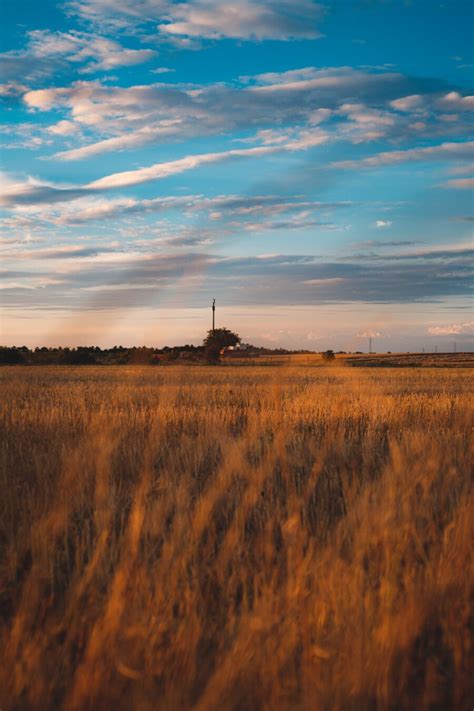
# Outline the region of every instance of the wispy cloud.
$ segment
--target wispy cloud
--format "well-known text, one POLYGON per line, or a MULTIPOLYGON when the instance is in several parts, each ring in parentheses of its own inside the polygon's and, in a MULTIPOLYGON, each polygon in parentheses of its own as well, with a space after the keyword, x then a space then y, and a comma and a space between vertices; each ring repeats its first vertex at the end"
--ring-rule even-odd
POLYGON ((380 330, 374 329, 366 329, 358 332, 357 335, 358 338, 376 338, 381 337, 384 335, 380 330))
POLYGON ((443 183, 443 187, 451 188, 456 189, 463 189, 469 190, 474 188, 474 178, 467 178, 453 179, 443 183))
POLYGON ((438 99, 437 104, 439 107, 449 111, 474 111, 474 95, 463 96, 457 91, 451 91, 438 99))
POLYGON ((290 39, 309 38, 314 39, 321 36, 316 26, 322 15, 322 6, 309 0, 243 0, 237 4, 220 2, 220 0, 196 0, 169 7, 170 22, 158 25, 161 31, 169 34, 210 39, 232 38, 261 40, 268 39, 286 40, 290 39))
POLYGON ((62 57, 73 63, 81 65, 80 72, 89 73, 101 70, 106 71, 120 67, 140 64, 153 58, 157 53, 151 49, 135 49, 125 48, 116 41, 96 34, 76 31, 64 32, 52 32, 48 30, 35 30, 29 33, 29 45, 25 53, 38 57, 62 57))
POLYGON ((145 168, 112 174, 87 184, 85 189, 96 190, 102 190, 130 186, 160 179, 194 169, 202 165, 221 162, 237 158, 252 158, 266 156, 286 151, 299 151, 325 143, 328 139, 328 135, 316 130, 312 135, 306 135, 302 138, 290 141, 288 143, 271 146, 261 146, 243 149, 233 149, 221 152, 190 155, 177 160, 154 164, 145 168))
POLYGON ((437 326, 433 326, 428 328, 428 333, 432 335, 436 335, 440 336, 447 335, 474 335, 474 321, 469 322, 459 323, 437 326))
POLYGON ((474 156, 474 141, 466 142, 447 142, 437 145, 403 150, 382 152, 372 156, 355 160, 337 161, 332 163, 332 167, 340 169, 363 168, 376 168, 382 166, 393 165, 406 162, 414 162, 448 160, 471 160, 474 156))
MULTIPOLYGON (((21 262, 36 270, 41 264, 44 276, 62 280, 60 284, 41 291, 41 304, 53 304, 66 297, 71 307, 81 305, 81 289, 107 287, 106 293, 111 296, 106 305, 114 309, 125 309, 148 302, 146 295, 133 300, 121 299, 113 291, 119 292, 122 284, 134 285, 142 293, 145 285, 173 290, 184 274, 193 279, 193 303, 204 303, 217 289, 223 302, 235 305, 268 304, 305 304, 353 302, 376 303, 406 303, 434 301, 454 295, 465 296, 470 293, 471 277, 469 268, 471 256, 459 254, 456 260, 440 255, 437 260, 418 260, 401 264, 390 258, 374 264, 356 261, 336 262, 311 255, 279 254, 227 256, 216 253, 198 253, 189 248, 180 253, 165 251, 160 252, 134 248, 127 250, 119 245, 75 245, 36 250, 30 248, 27 259, 22 255, 21 262)), ((19 274, 12 271, 3 275, 3 279, 10 282, 19 278, 19 274)), ((36 294, 34 304, 39 304, 36 294)), ((24 305, 34 302, 25 300, 24 305)))
POLYGON ((112 189, 122 188, 162 179, 191 170, 195 169, 203 165, 218 163, 233 159, 261 157, 283 152, 302 151, 315 146, 324 144, 328 139, 327 135, 316 128, 313 132, 307 133, 284 144, 279 144, 272 146, 260 146, 251 148, 235 149, 219 152, 190 155, 176 160, 159 163, 143 168, 111 174, 91 182, 83 186, 71 187, 56 186, 30 178, 27 182, 17 182, 11 181, 5 186, 5 190, 0 199, 0 205, 7 206, 18 204, 29 204, 66 201, 80 198, 85 195, 112 189))
POLYGON ((354 248, 378 248, 376 249, 395 247, 408 247, 417 245, 420 242, 416 240, 391 240, 387 241, 375 240, 368 240, 364 241, 358 242, 353 245, 354 248))
POLYGON ((312 0, 243 0, 238 3, 225 3, 218 0, 191 0, 175 3, 170 0, 90 0, 70 0, 66 5, 68 11, 100 26, 125 28, 136 27, 141 23, 153 22, 157 25, 159 32, 163 35, 204 39, 233 38, 247 40, 262 40, 269 39, 284 40, 304 38, 316 38, 320 36, 318 25, 323 16, 323 7, 312 0))
POLYGON ((59 72, 68 65, 77 65, 79 73, 85 74, 139 64, 150 60, 157 55, 155 50, 125 48, 115 40, 97 34, 72 30, 68 32, 53 32, 49 30, 33 30, 28 33, 28 42, 24 49, 5 52, 0 55, 0 76, 7 80, 16 80, 19 75, 32 80, 59 72))
MULTIPOLYGON (((334 140, 355 143, 366 143, 384 138, 398 141, 411 136, 467 136, 470 130, 469 122, 450 115, 436 109, 434 98, 422 97, 425 102, 431 101, 431 108, 420 115, 416 107, 402 112, 393 106, 393 99, 404 89, 414 88, 423 83, 398 73, 341 67, 321 69, 307 67, 289 72, 260 74, 253 77, 241 77, 240 83, 189 85, 174 83, 158 83, 129 86, 113 86, 97 81, 77 81, 70 85, 25 91, 23 99, 27 108, 36 111, 64 110, 68 112, 67 120, 81 129, 75 146, 60 149, 51 157, 62 160, 87 159, 103 153, 137 149, 142 146, 197 136, 219 135, 231 132, 256 130, 255 140, 260 143, 274 143, 299 134, 302 141, 305 133, 310 139, 317 125, 327 126, 334 140)), ((89 71, 87 63, 80 66, 81 71, 89 71)), ((75 54, 85 59, 83 50, 75 54)), ((142 55, 127 55, 131 59, 142 55)))

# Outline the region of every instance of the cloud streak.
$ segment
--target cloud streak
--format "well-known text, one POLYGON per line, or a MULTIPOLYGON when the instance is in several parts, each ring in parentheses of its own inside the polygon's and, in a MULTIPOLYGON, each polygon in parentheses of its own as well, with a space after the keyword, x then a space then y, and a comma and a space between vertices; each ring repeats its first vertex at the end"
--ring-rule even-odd
POLYGON ((468 141, 466 142, 447 142, 437 145, 426 147, 414 148, 403 150, 382 152, 372 156, 355 160, 337 161, 332 163, 332 167, 338 169, 374 168, 399 164, 407 162, 417 162, 447 160, 471 160, 474 156, 474 141, 468 141))
MULTIPOLYGON (((20 297, 16 292, 6 296, 5 307, 22 297, 24 306, 41 304, 50 306, 66 300, 70 307, 80 307, 82 290, 99 290, 108 294, 105 305, 114 309, 123 309, 146 304, 159 290, 172 291, 185 274, 194 305, 204 304, 218 289, 222 304, 242 305, 273 304, 306 304, 354 302, 375 303, 406 303, 435 301, 450 296, 467 296, 471 286, 470 259, 465 255, 458 255, 456 260, 439 257, 434 264, 431 260, 419 260, 411 264, 399 264, 388 258, 382 263, 336 262, 309 255, 293 254, 275 254, 255 256, 226 256, 215 253, 205 254, 189 251, 182 253, 125 252, 121 246, 86 247, 80 249, 62 248, 38 250, 38 264, 42 265, 43 278, 53 278, 62 282, 41 290, 41 295, 20 297), (133 288, 142 295, 132 299, 128 296, 133 288), (127 284, 127 295, 120 297, 123 284, 127 284)), ((35 257, 32 249, 26 261, 35 267, 35 257)), ((19 279, 10 273, 3 278, 8 282, 19 279)))
POLYGON ((470 190, 474 189, 474 178, 462 178, 460 179, 453 179, 448 181, 443 184, 443 187, 455 189, 470 190))
POLYGON ((428 327, 428 333, 432 335, 442 336, 455 335, 474 335, 474 321, 469 322, 458 323, 447 325, 428 327))
POLYGON ((90 190, 105 190, 113 188, 121 188, 161 179, 197 168, 203 165, 222 162, 236 158, 253 158, 262 157, 286 151, 299 151, 325 143, 328 139, 327 134, 317 132, 312 135, 296 141, 291 141, 286 144, 273 146, 262 146, 244 149, 236 149, 220 152, 192 155, 177 160, 158 163, 144 168, 112 174, 91 182, 84 187, 90 190))
POLYGON ((68 32, 53 32, 49 30, 33 30, 28 33, 28 42, 24 49, 5 52, 0 55, 0 78, 4 81, 17 80, 18 76, 31 81, 63 71, 69 66, 77 66, 79 74, 85 74, 112 70, 122 67, 137 65, 150 60, 156 56, 156 51, 151 49, 137 49, 125 48, 115 40, 97 34, 72 30, 68 32))
POLYGON ((215 0, 191 0, 175 3, 170 0, 71 0, 66 5, 69 12, 100 26, 124 29, 151 22, 156 23, 160 35, 199 39, 207 39, 216 40, 226 38, 246 40, 267 40, 314 39, 322 36, 317 27, 324 14, 323 6, 310 0, 242 0, 238 3, 215 0))
POLYGON ((421 120, 417 113, 400 113, 389 102, 405 89, 426 86, 423 80, 414 80, 399 73, 369 71, 345 67, 319 69, 307 67, 289 72, 261 74, 254 77, 243 77, 239 82, 192 86, 172 83, 156 83, 124 87, 106 85, 97 81, 76 81, 71 85, 26 91, 22 99, 29 110, 45 112, 51 110, 68 112, 67 120, 78 128, 78 139, 84 131, 89 143, 57 151, 52 157, 61 160, 76 160, 87 159, 103 153, 130 150, 195 136, 219 135, 231 132, 256 130, 256 142, 270 142, 280 136, 310 131, 318 125, 330 126, 334 140, 362 143, 387 138, 399 139, 413 136, 462 135, 469 133, 470 125, 461 119, 448 123, 433 110, 421 120))

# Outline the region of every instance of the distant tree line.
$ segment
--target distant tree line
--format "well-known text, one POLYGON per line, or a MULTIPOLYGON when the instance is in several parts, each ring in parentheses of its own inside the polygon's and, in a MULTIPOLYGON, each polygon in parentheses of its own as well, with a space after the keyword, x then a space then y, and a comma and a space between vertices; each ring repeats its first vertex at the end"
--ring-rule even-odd
POLYGON ((111 365, 150 364, 175 360, 186 355, 191 359, 197 359, 204 351, 204 347, 187 344, 183 346, 165 347, 160 349, 143 346, 139 347, 124 347, 120 345, 102 349, 97 346, 79 346, 75 348, 63 347, 38 347, 31 350, 25 346, 17 347, 0 347, 0 365, 14 365, 18 364, 35 365, 111 365))
MULTIPOLYGON (((201 346, 189 344, 157 348, 142 346, 125 347, 118 345, 103 349, 97 346, 59 347, 38 347, 31 349, 25 346, 15 347, 0 346, 0 365, 148 365, 165 364, 180 360, 190 362, 218 363, 223 349, 241 343, 240 336, 226 328, 209 330, 201 346)), ((310 350, 290 350, 282 348, 272 348, 251 346, 252 355, 277 355, 310 354, 315 352, 310 350)), ((330 361, 334 356, 333 351, 326 351, 323 357, 330 361)))

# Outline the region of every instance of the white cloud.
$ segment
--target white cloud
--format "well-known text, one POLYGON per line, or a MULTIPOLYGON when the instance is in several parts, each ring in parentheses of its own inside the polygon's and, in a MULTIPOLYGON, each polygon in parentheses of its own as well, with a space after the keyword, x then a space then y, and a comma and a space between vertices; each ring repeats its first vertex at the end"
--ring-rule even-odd
POLYGON ((333 113, 330 109, 324 108, 319 108, 311 112, 308 118, 309 123, 312 125, 318 125, 323 122, 329 119, 333 113))
POLYGON ((268 72, 250 76, 243 76, 240 78, 244 81, 252 83, 256 83, 264 86, 280 84, 285 85, 297 83, 304 81, 311 80, 318 77, 322 72, 326 72, 328 70, 320 70, 315 67, 311 66, 283 72, 268 72))
POLYGON ((458 335, 465 334, 474 335, 474 321, 470 321, 472 322, 468 322, 446 325, 429 327, 427 332, 433 335, 458 335))
POLYGON ((357 103, 355 104, 342 104, 339 110, 339 113, 346 115, 352 120, 360 124, 372 126, 392 126, 396 120, 389 112, 376 109, 371 109, 363 104, 357 103))
MULTIPOLYGON (((331 116, 331 109, 319 104, 327 102, 338 105, 340 92, 346 89, 336 87, 320 98, 316 92, 309 100, 282 102, 280 97, 271 94, 255 97, 252 89, 220 85, 200 87, 196 89, 180 85, 161 84, 127 87, 112 87, 103 85, 96 81, 79 81, 68 87, 59 87, 29 91, 22 97, 28 108, 43 111, 65 107, 70 113, 70 120, 102 135, 99 141, 55 154, 59 159, 74 160, 99 154, 158 142, 168 137, 184 138, 188 136, 213 134, 265 125, 264 131, 269 131, 271 126, 308 123, 309 127, 314 127, 331 116)), ((305 140, 316 140, 316 132, 311 128, 312 133, 305 136, 305 140)), ((274 143, 275 135, 268 134, 268 138, 274 143)), ((346 90, 353 91, 350 84, 346 90)))
POLYGON ((232 150, 219 153, 214 153, 190 155, 177 160, 154 164, 144 168, 112 174, 91 182, 86 187, 93 190, 102 190, 139 184, 164 178, 190 170, 204 164, 221 162, 233 157, 258 156, 264 155, 276 151, 271 147, 260 147, 250 149, 232 150))
POLYGON ((249 40, 315 38, 322 36, 316 27, 323 15, 323 7, 312 0, 242 0, 238 2, 215 0, 190 0, 176 3, 169 0, 71 0, 66 6, 70 13, 77 14, 95 24, 122 28, 126 27, 135 29, 138 25, 151 22, 156 23, 162 36, 209 39, 232 38, 249 40))
POLYGON ((305 111, 297 107, 279 108, 260 105, 242 91, 229 89, 225 87, 210 87, 196 93, 180 86, 164 85, 152 85, 124 88, 103 86, 97 82, 77 82, 72 86, 32 91, 25 93, 24 100, 29 108, 43 111, 63 107, 70 110, 71 120, 102 135, 100 141, 58 153, 55 157, 65 160, 75 160, 102 153, 136 147, 161 141, 168 137, 182 138, 189 136, 223 132, 237 127, 267 122, 280 123, 287 116, 304 118, 305 111))
POLYGON ((457 160, 461 159, 465 160, 474 157, 474 141, 469 142, 448 142, 433 146, 396 151, 382 152, 370 157, 357 160, 339 161, 330 164, 335 168, 341 168, 376 167, 401 163, 406 162, 434 160, 457 160))
POLYGON ((206 164, 217 163, 236 158, 251 158, 264 156, 287 151, 301 151, 327 142, 328 136, 317 129, 303 131, 295 138, 283 144, 271 145, 242 149, 233 149, 227 151, 203 154, 189 155, 177 160, 154 164, 144 168, 112 174, 87 184, 85 188, 91 190, 103 190, 139 184, 164 178, 190 170, 206 164))
POLYGON ((376 220, 375 224, 373 225, 377 228, 381 229, 390 227, 392 225, 392 221, 386 220, 376 220))
POLYGON ((170 4, 169 0, 68 0, 63 7, 71 14, 78 15, 82 18, 92 23, 117 28, 149 21, 156 21, 163 16, 170 4))
MULTIPOLYGON (((106 71, 120 67, 135 65, 148 61, 157 55, 153 49, 135 49, 125 48, 116 41, 96 34, 72 30, 68 32, 53 32, 49 30, 33 30, 28 33, 28 42, 25 49, 6 52, 0 55, 3 66, 3 71, 7 78, 15 79, 18 74, 34 78, 55 73, 67 64, 77 64, 79 72, 84 74, 99 71, 106 71)), ((9 86, 14 86, 14 82, 10 82, 9 86)))
POLYGON ((315 90, 346 90, 350 88, 352 92, 356 92, 358 88, 365 90, 375 87, 398 82, 402 79, 402 74, 387 72, 381 74, 368 72, 355 69, 351 67, 339 67, 320 69, 312 67, 280 73, 264 73, 251 78, 257 85, 251 88, 254 93, 285 92, 292 92, 315 90))
POLYGON ((150 70, 152 74, 162 74, 171 73, 175 72, 175 69, 166 67, 160 67, 150 70))
POLYGON ((29 33, 29 43, 27 51, 35 56, 46 57, 53 57, 57 56, 66 58, 69 62, 85 64, 81 71, 85 73, 100 70, 108 70, 123 66, 138 64, 149 60, 156 55, 156 51, 149 49, 127 49, 123 47, 116 41, 95 34, 75 31, 65 32, 52 32, 48 30, 35 30, 29 33))
POLYGON ((388 111, 369 107, 361 103, 343 103, 336 113, 347 118, 347 123, 341 125, 339 129, 342 137, 348 138, 353 143, 361 143, 380 139, 390 132, 398 121, 398 117, 394 114, 388 111))
POLYGON ((198 196, 174 196, 144 200, 139 200, 132 198, 125 198, 107 199, 100 197, 85 195, 69 203, 65 202, 57 204, 51 204, 47 202, 28 205, 20 205, 15 208, 14 216, 21 222, 28 215, 38 223, 46 223, 58 225, 78 225, 99 220, 117 218, 131 214, 144 215, 151 212, 158 213, 178 208, 188 209, 203 199, 198 196))
POLYGON ((176 120, 164 121, 160 122, 152 128, 147 126, 130 134, 108 138, 98 142, 73 149, 58 152, 51 157, 62 160, 79 160, 107 152, 124 150, 142 146, 145 144, 154 142, 163 137, 176 134, 176 128, 181 122, 177 119, 176 120))
POLYGON ((195 0, 192 2, 182 3, 170 8, 171 23, 159 25, 160 30, 167 33, 201 38, 218 39, 222 37, 259 40, 268 39, 314 38, 321 37, 320 33, 315 27, 322 14, 321 6, 309 0, 241 0, 237 2, 222 2, 218 0, 195 0))
POLYGON ((38 217, 44 220, 50 221, 58 225, 75 225, 106 218, 114 216, 135 206, 138 202, 131 198, 122 198, 115 200, 108 200, 85 197, 78 200, 71 204, 61 205, 54 210, 48 209, 40 211, 38 217))
POLYGON ((4 84, 0 84, 0 97, 15 97, 24 94, 29 88, 25 85, 15 81, 12 81, 4 84))
POLYGON ((474 188, 474 178, 471 177, 467 178, 463 178, 450 180, 444 183, 443 187, 458 189, 465 189, 469 190, 474 188))
POLYGON ((345 281, 345 279, 341 277, 335 277, 333 278, 327 278, 311 279, 303 281, 302 284, 309 286, 326 286, 329 284, 336 284, 341 283, 345 281))
POLYGON ((366 329, 368 330, 363 330, 358 332, 357 335, 358 338, 372 338, 383 337, 383 333, 381 331, 374 329, 366 329))
POLYGON ((437 103, 439 107, 452 111, 474 110, 474 96, 462 96, 459 92, 453 91, 448 93, 440 99, 439 99, 437 103))
POLYGON ((347 67, 319 69, 308 67, 281 73, 270 73, 241 78, 244 84, 185 85, 160 82, 127 87, 113 86, 96 81, 77 81, 70 85, 27 91, 22 98, 29 109, 44 111, 60 109, 68 113, 64 118, 85 129, 80 143, 57 152, 53 157, 62 160, 79 160, 97 155, 197 136, 215 135, 240 131, 254 131, 259 142, 267 144, 282 143, 299 133, 299 141, 317 141, 314 127, 327 124, 335 139, 357 143, 373 141, 386 137, 397 141, 423 131, 423 137, 454 134, 460 137, 471 130, 467 123, 438 121, 434 114, 423 121, 413 121, 413 116, 394 111, 387 101, 404 86, 413 82, 399 74, 358 70, 347 67), (303 130, 312 132, 303 137, 303 130))
POLYGON ((429 94, 425 95, 415 94, 396 99, 390 102, 391 107, 401 112, 420 113, 425 113, 431 108, 441 109, 446 111, 453 112, 471 111, 474 110, 474 96, 470 95, 464 96, 455 90, 444 94, 436 93, 430 96, 429 94))
POLYGON ((439 117, 440 121, 442 121, 446 123, 454 123, 459 121, 459 114, 441 114, 439 117))
POLYGON ((409 112, 416 111, 424 107, 424 97, 418 94, 412 95, 397 99, 390 102, 390 105, 395 109, 399 111, 405 112, 409 112))
POLYGON ((107 220, 118 220, 132 216, 139 221, 148 215, 178 210, 188 216, 200 213, 213 222, 221 221, 217 231, 242 229, 253 230, 298 229, 315 226, 325 229, 333 229, 334 225, 327 221, 329 213, 352 206, 351 202, 325 202, 306 200, 296 196, 285 197, 275 194, 253 195, 218 195, 214 197, 205 197, 201 195, 175 195, 145 199, 126 197, 106 198, 85 190, 67 188, 59 189, 31 178, 25 182, 12 181, 5 175, 5 188, 1 204, 11 210, 11 215, 0 220, 4 227, 15 228, 50 225, 79 225, 91 222, 107 220), (286 213, 284 218, 267 222, 268 218, 273 218, 286 213), (245 222, 250 216, 255 222, 245 222))
POLYGON ((78 125, 73 122, 67 120, 63 120, 47 128, 48 132, 54 135, 63 136, 68 136, 76 134, 79 130, 78 125))
MULTIPOLYGON (((7 281, 17 280, 23 276, 28 279, 25 269, 48 271, 47 276, 65 279, 64 288, 25 303, 25 307, 35 308, 56 305, 64 298, 71 309, 82 308, 81 289, 90 287, 127 284, 160 284, 174 293, 185 280, 194 279, 193 304, 206 303, 213 293, 222 293, 228 297, 231 288, 232 304, 310 304, 338 302, 374 302, 379 310, 381 302, 390 303, 437 300, 447 295, 467 296, 468 286, 463 263, 457 269, 453 263, 435 265, 438 278, 433 279, 433 265, 420 262, 410 268, 396 264, 389 260, 386 264, 364 265, 354 262, 336 263, 309 255, 292 254, 242 255, 230 256, 194 251, 188 247, 179 253, 157 251, 158 243, 137 251, 137 246, 94 245, 82 240, 75 250, 62 251, 63 245, 46 249, 22 258, 22 272, 17 268, 15 275, 5 273, 1 276, 7 281), (313 288, 307 283, 316 280, 313 288)), ((144 305, 134 300, 126 299, 119 301, 112 293, 109 304, 114 311, 144 305)), ((382 335, 380 321, 359 334, 362 337, 382 335)), ((17 304, 17 295, 9 301, 17 304)))

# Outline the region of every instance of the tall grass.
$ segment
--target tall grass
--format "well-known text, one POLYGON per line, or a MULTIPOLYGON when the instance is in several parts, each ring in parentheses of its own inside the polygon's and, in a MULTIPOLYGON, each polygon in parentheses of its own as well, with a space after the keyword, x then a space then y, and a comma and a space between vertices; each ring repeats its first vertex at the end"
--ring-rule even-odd
POLYGON ((467 709, 471 707, 473 564, 473 515, 470 401, 467 371, 312 368, 308 366, 272 368, 2 368, 0 542, 2 552, 0 599, 0 708, 5 709, 145 709, 252 710, 467 709))

